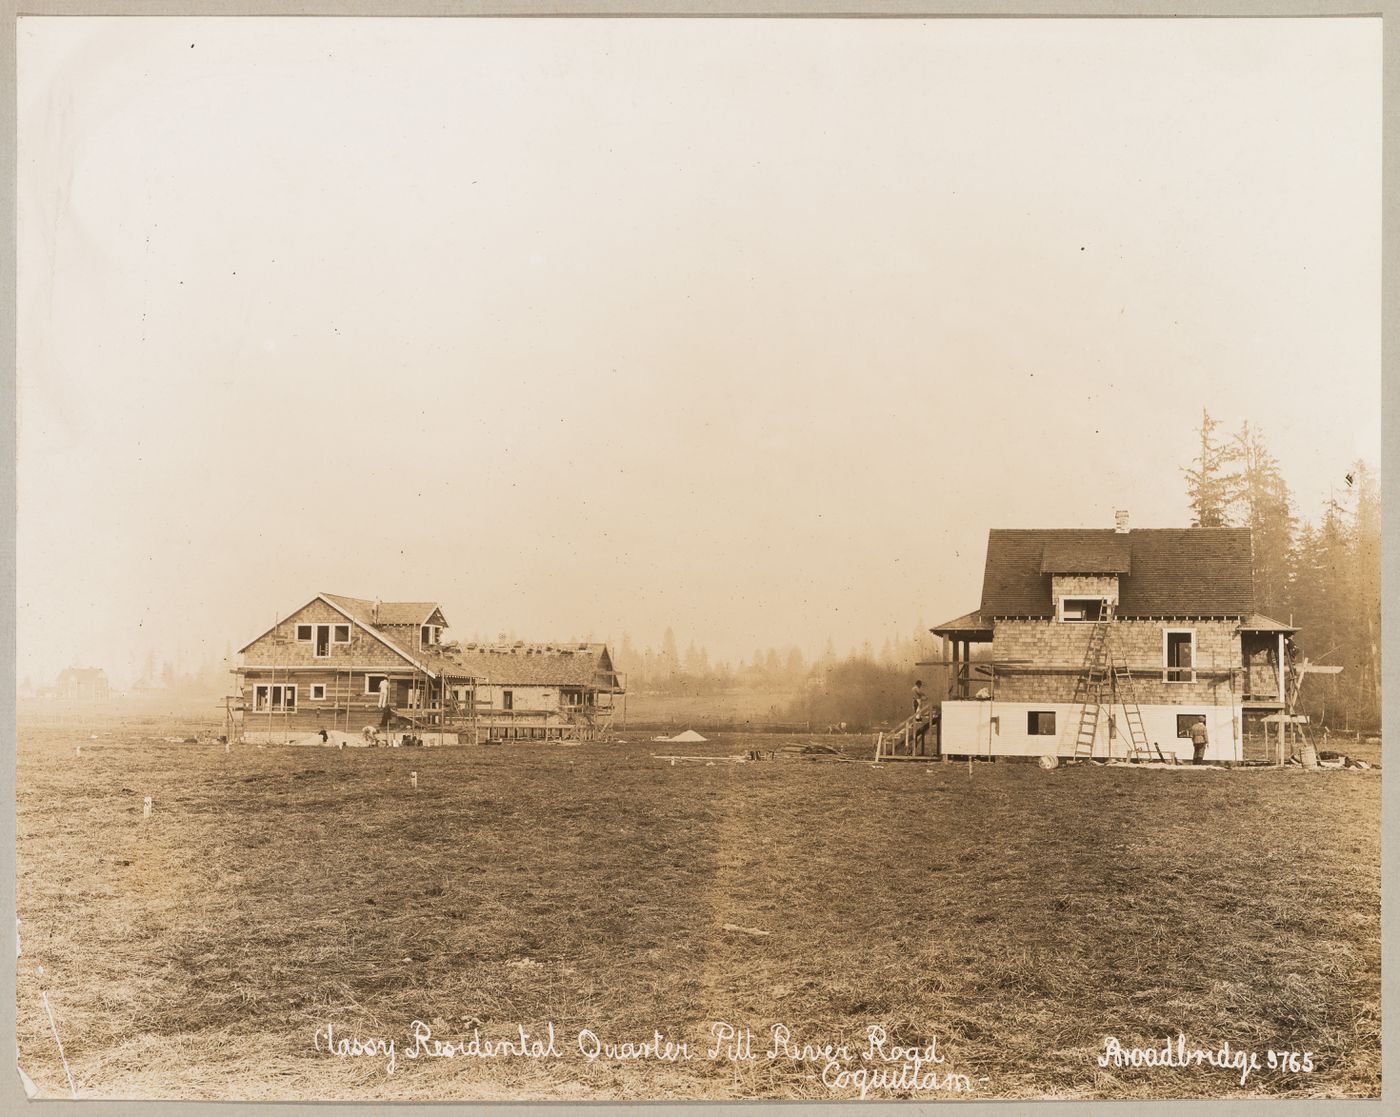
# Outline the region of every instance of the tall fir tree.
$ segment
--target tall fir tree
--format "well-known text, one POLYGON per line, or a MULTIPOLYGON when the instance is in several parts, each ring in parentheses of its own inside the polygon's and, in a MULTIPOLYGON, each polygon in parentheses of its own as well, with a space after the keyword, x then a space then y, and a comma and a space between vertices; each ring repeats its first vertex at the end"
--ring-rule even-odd
POLYGON ((1290 606, 1290 588, 1296 518, 1293 512, 1291 495, 1276 460, 1266 446, 1262 431, 1245 421, 1230 444, 1231 458, 1237 466, 1234 519, 1251 530, 1253 553, 1253 585, 1256 610, 1276 619, 1286 619, 1290 606))
POLYGON ((1216 431, 1221 424, 1203 408, 1201 425, 1199 429, 1200 449, 1192 468, 1184 468, 1189 504, 1193 518, 1192 527, 1229 527, 1229 511, 1238 493, 1238 477, 1233 468, 1235 461, 1234 447, 1217 436, 1216 431))
POLYGON ((1296 626, 1298 654, 1316 663, 1343 667, 1341 675, 1306 676, 1300 694, 1300 711, 1333 730, 1379 729, 1381 708, 1381 498, 1378 475, 1364 462, 1354 462, 1345 478, 1346 485, 1324 505, 1315 523, 1300 520, 1277 461, 1268 450, 1262 431, 1246 422, 1226 441, 1219 436, 1220 423, 1203 408, 1199 452, 1184 473, 1194 527, 1217 527, 1237 524, 1251 528, 1255 609, 1296 626))

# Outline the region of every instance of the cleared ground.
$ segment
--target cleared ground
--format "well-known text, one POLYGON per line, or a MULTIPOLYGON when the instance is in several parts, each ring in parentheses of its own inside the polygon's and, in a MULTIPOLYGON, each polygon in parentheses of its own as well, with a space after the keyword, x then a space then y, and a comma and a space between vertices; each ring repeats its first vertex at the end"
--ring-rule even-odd
MULTIPOLYGON (((729 754, 809 739, 727 735, 705 745, 625 744, 346 751, 170 743, 193 723, 152 720, 21 725, 18 758, 18 1020, 21 1063, 47 1096, 68 1092, 40 994, 45 988, 80 1096, 216 1098, 526 1098, 845 1097, 857 1089, 822 1084, 822 1060, 766 1059, 775 1023, 790 1028, 793 1044, 849 1043, 856 1069, 869 1025, 884 1027, 891 1044, 938 1045, 938 1074, 964 1074, 974 1097, 1370 1096, 1379 1093, 1379 772, 1143 771, 1080 766, 1047 772, 1028 764, 664 763, 650 752, 729 754), (1156 1049, 1182 1030, 1190 1047, 1254 1051, 1263 1065, 1241 1084, 1236 1070, 1100 1067, 1106 1037, 1156 1049), (543 1034, 553 1022, 563 1058, 405 1058, 415 1018, 445 1041, 543 1034), (574 1042, 584 1028, 606 1041, 687 1040, 691 1061, 584 1059, 574 1042), (337 1036, 396 1040, 393 1076, 382 1057, 332 1057, 314 1046, 328 1024, 337 1036), (752 1027, 755 1059, 705 1058, 711 1021, 752 1027), (1313 1073, 1269 1070, 1268 1051, 1311 1052, 1313 1073)), ((827 737, 866 760, 865 741, 827 737)), ((947 1097, 895 1087, 874 1095, 947 1097)))

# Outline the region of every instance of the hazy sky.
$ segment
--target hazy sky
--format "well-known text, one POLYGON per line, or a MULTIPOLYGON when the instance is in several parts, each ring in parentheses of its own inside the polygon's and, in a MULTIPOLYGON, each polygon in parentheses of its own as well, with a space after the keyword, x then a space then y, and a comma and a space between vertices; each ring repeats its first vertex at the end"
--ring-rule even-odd
POLYGON ((1378 463, 1380 443, 1380 20, 470 20, 23 18, 19 30, 19 673, 44 681, 69 664, 104 665, 124 683, 148 652, 186 662, 242 644, 317 592, 441 601, 456 635, 659 639, 665 626, 734 660, 767 645, 848 648, 976 607, 988 527, 1109 525, 1118 506, 1140 527, 1188 523, 1180 467, 1193 456, 1200 412, 1261 425, 1308 517, 1358 456, 1378 463))

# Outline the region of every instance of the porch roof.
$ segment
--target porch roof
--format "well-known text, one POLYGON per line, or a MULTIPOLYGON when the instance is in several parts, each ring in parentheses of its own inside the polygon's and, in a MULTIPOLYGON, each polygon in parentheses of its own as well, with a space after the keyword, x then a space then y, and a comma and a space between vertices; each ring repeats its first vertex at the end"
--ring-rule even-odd
POLYGON ((929 629, 931 633, 941 636, 953 636, 969 638, 979 636, 991 640, 993 633, 993 623, 991 618, 985 616, 979 611, 974 611, 929 629))
POLYGON ((1267 632, 1292 633, 1298 630, 1294 627, 1272 619, 1256 612, 1241 622, 1240 627, 1241 632, 1267 632))

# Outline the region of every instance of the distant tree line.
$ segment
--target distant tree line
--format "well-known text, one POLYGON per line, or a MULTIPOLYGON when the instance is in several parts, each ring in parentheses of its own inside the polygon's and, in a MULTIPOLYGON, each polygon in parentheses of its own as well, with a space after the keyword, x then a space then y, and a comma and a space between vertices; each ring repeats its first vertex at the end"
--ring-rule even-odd
POLYGON ((1222 433, 1221 423, 1203 410, 1198 454, 1183 471, 1194 527, 1246 526, 1252 529, 1255 609, 1269 617, 1296 625, 1298 653, 1315 663, 1342 666, 1341 675, 1306 677, 1301 691, 1299 710, 1337 730, 1378 730, 1380 725, 1381 494, 1378 474, 1363 460, 1352 463, 1314 519, 1302 519, 1261 430, 1245 421, 1234 434, 1222 433))
POLYGON ((915 664, 935 658, 940 650, 921 620, 912 633, 885 639, 878 651, 870 640, 841 658, 829 638, 818 658, 809 661, 799 647, 756 649, 752 656, 732 664, 727 661, 712 662, 705 649, 691 644, 681 653, 672 629, 667 629, 657 649, 638 649, 629 634, 625 634, 614 650, 615 667, 626 675, 631 691, 673 695, 715 695, 747 690, 787 696, 779 716, 784 722, 809 722, 815 727, 844 724, 852 730, 893 723, 907 716, 912 684, 917 674, 922 673, 932 693, 940 693, 938 668, 918 669, 915 664))
POLYGON ((230 671, 234 662, 233 650, 229 645, 220 659, 207 655, 195 670, 184 669, 166 660, 161 661, 158 668, 154 652, 147 652, 139 677, 131 684, 134 693, 162 692, 176 694, 200 694, 223 695, 232 687, 230 671))

